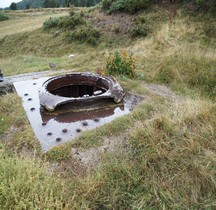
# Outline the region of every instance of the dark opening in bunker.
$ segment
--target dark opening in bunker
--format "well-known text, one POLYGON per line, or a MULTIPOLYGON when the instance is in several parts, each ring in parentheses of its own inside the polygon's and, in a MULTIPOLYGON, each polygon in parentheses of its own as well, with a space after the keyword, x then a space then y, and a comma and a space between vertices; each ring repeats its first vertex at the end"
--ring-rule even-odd
POLYGON ((99 95, 105 92, 107 92, 103 89, 92 85, 70 85, 62 87, 50 91, 51 94, 64 97, 71 97, 76 98, 81 97, 85 97, 99 95))
POLYGON ((109 88, 109 83, 105 78, 101 77, 92 74, 85 75, 87 74, 70 74, 72 75, 60 76, 62 77, 57 77, 48 82, 46 87, 47 91, 54 95, 71 98, 85 97, 99 95, 105 93, 109 88))

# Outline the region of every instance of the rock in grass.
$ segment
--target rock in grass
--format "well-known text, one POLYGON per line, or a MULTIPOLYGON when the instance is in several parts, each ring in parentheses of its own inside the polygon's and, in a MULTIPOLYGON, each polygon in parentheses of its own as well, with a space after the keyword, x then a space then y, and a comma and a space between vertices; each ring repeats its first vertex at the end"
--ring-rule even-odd
POLYGON ((53 63, 49 63, 50 68, 55 68, 57 66, 53 63))
POLYGON ((3 75, 1 71, 1 68, 0 70, 0 82, 3 82, 4 78, 3 80, 3 75))
POLYGON ((13 84, 9 82, 5 81, 3 82, 1 82, 0 85, 0 95, 2 95, 13 92, 13 84))
POLYGON ((72 58, 76 57, 75 56, 74 54, 71 54, 67 57, 72 58))

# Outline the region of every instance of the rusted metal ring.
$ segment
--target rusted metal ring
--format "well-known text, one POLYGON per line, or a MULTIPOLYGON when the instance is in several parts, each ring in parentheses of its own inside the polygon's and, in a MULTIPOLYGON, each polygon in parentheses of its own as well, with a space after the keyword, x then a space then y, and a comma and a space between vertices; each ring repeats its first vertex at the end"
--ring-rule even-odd
POLYGON ((40 104, 45 107, 49 111, 53 111, 58 105, 74 102, 81 102, 104 98, 112 98, 117 103, 121 102, 125 94, 122 88, 118 82, 112 77, 104 76, 87 72, 82 73, 73 73, 60 76, 53 77, 45 81, 42 86, 39 90, 39 94, 40 104))

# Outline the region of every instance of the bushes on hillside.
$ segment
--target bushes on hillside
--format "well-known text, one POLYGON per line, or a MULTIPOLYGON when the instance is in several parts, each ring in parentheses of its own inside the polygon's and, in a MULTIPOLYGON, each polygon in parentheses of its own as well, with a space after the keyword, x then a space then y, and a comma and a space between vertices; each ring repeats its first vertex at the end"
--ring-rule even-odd
POLYGON ((135 24, 129 29, 129 32, 132 37, 137 37, 139 36, 146 37, 148 34, 149 29, 146 24, 145 17, 143 16, 137 16, 135 20, 135 24))
POLYGON ((81 13, 77 13, 74 11, 74 7, 71 7, 70 15, 65 17, 55 18, 51 18, 48 20, 44 22, 43 26, 44 30, 46 30, 54 28, 62 29, 65 31, 67 31, 66 35, 66 39, 69 43, 73 41, 75 41, 86 42, 90 44, 95 45, 97 44, 100 38, 101 33, 98 29, 94 28, 91 24, 86 21, 82 12, 81 13))
POLYGON ((197 9, 198 11, 202 11, 204 12, 208 11, 212 12, 216 12, 216 1, 214 0, 195 0, 195 5, 196 3, 197 9))
POLYGON ((76 28, 76 26, 85 24, 86 22, 83 18, 83 17, 77 14, 75 14, 75 15, 67 17, 61 18, 58 24, 58 25, 59 28, 63 28, 72 30, 76 28))
POLYGON ((8 20, 9 18, 9 17, 3 14, 0 14, 0 21, 8 20))
POLYGON ((95 45, 97 44, 101 34, 99 30, 94 28, 90 26, 83 26, 73 31, 68 33, 66 37, 68 42, 75 41, 86 42, 90 44, 95 45))
POLYGON ((76 28, 76 26, 85 24, 86 22, 81 15, 77 14, 75 14, 71 16, 61 17, 57 17, 51 18, 44 22, 43 25, 44 30, 47 30, 53 28, 57 28, 57 27, 61 29, 68 29, 72 30, 76 28))
POLYGON ((140 10, 147 9, 149 7, 150 7, 152 1, 150 0, 103 0, 102 3, 102 8, 109 13, 122 12, 136 13, 136 12, 140 10))
POLYGON ((53 28, 58 27, 59 23, 60 19, 61 21, 61 16, 60 18, 58 17, 53 17, 55 18, 50 18, 43 23, 43 29, 46 30, 53 28))
POLYGON ((147 25, 141 24, 137 25, 136 25, 132 27, 131 27, 129 31, 131 36, 134 37, 143 36, 141 37, 146 37, 148 34, 148 28, 145 26, 147 25))
POLYGON ((62 29, 66 31, 67 31, 66 38, 67 41, 70 42, 75 41, 86 42, 90 44, 95 45, 97 44, 100 38, 101 32, 88 23, 87 22, 84 18, 82 14, 78 14, 71 10, 70 15, 65 17, 55 18, 51 18, 48 20, 44 22, 43 26, 44 30, 46 30, 54 28, 62 29))

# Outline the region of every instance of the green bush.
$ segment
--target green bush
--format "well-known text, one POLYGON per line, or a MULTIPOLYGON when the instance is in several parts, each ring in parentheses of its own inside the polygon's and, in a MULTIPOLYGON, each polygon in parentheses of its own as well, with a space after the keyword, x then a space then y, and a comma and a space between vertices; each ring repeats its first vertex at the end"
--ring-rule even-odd
POLYGON ((148 35, 148 29, 145 24, 138 24, 140 25, 136 25, 132 27, 131 27, 129 31, 132 37, 142 36, 145 37, 148 35))
POLYGON ((91 26, 83 26, 73 31, 68 33, 67 36, 67 41, 70 42, 75 41, 86 42, 90 44, 95 45, 97 44, 99 39, 100 39, 101 32, 97 29, 96 29, 91 26))
POLYGON ((150 7, 152 1, 150 0, 103 0, 102 3, 102 9, 103 9, 109 13, 122 12, 122 11, 131 13, 135 13, 140 10, 146 9, 150 7))
POLYGON ((109 10, 109 9, 113 2, 117 1, 115 0, 103 0, 102 3, 102 9, 105 10, 109 10))
POLYGON ((138 24, 142 24, 146 23, 146 17, 144 16, 140 16, 142 15, 138 16, 135 18, 135 23, 138 24))
POLYGON ((199 11, 204 12, 209 11, 213 13, 215 13, 216 11, 216 1, 214 0, 195 0, 195 3, 197 7, 197 11, 199 11))
POLYGON ((126 1, 124 0, 120 0, 113 2, 110 7, 108 11, 110 13, 112 13, 124 11, 126 10, 126 1))
POLYGON ((60 28, 72 30, 76 28, 76 26, 85 24, 86 22, 82 16, 78 14, 73 13, 73 15, 62 17, 57 17, 51 18, 45 21, 43 25, 44 30, 47 30, 53 28, 60 28))
POLYGON ((0 14, 0 21, 4 21, 9 19, 9 17, 3 14, 0 14))
POLYGON ((142 37, 146 37, 148 35, 149 29, 146 24, 146 18, 143 16, 137 16, 135 19, 134 23, 135 23, 129 30, 130 35, 133 37, 142 36, 142 37))
POLYGON ((147 9, 149 6, 150 8, 151 2, 151 0, 126 0, 126 11, 130 13, 134 13, 140 10, 147 9))
POLYGON ((65 17, 60 20, 58 26, 59 28, 63 28, 72 30, 75 29, 76 26, 85 24, 86 23, 84 19, 79 15, 72 15, 74 16, 65 17))
POLYGON ((46 30, 53 28, 54 28, 58 27, 59 23, 62 18, 63 17, 58 18, 60 17, 53 17, 55 18, 50 18, 43 23, 43 29, 46 30))
POLYGON ((122 51, 115 51, 115 53, 111 53, 107 56, 106 61, 106 73, 110 75, 116 75, 114 74, 124 75, 129 77, 133 77, 134 76, 135 64, 135 59, 133 55, 124 50, 120 50, 122 51))

